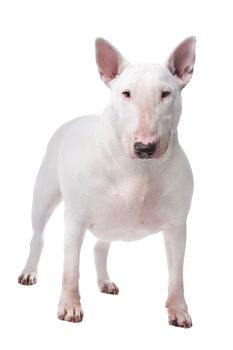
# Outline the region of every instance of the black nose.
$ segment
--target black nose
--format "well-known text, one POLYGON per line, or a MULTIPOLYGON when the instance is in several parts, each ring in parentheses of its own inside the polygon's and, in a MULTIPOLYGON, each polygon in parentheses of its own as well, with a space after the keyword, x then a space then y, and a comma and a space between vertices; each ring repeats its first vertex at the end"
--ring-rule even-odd
POLYGON ((137 157, 142 158, 140 159, 147 158, 151 158, 155 152, 156 150, 156 143, 149 143, 146 145, 141 142, 136 142, 134 145, 134 151, 137 157))

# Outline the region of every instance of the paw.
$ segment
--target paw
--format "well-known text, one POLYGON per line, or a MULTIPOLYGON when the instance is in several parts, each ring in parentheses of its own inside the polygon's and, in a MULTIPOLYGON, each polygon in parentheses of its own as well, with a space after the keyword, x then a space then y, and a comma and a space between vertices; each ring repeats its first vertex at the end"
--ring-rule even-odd
POLYGON ((80 303, 60 303, 58 309, 58 313, 57 315, 60 320, 62 320, 75 323, 81 322, 83 318, 83 311, 81 307, 80 303))
POLYGON ((183 310, 179 310, 170 308, 168 311, 169 324, 173 326, 185 328, 189 328, 192 327, 192 321, 188 311, 183 310))
POLYGON ((110 281, 103 281, 98 283, 100 291, 103 293, 111 294, 115 295, 119 294, 119 289, 116 284, 110 281))
POLYGON ((32 285, 36 284, 37 280, 37 274, 33 272, 23 272, 18 278, 18 283, 22 284, 23 285, 32 285))

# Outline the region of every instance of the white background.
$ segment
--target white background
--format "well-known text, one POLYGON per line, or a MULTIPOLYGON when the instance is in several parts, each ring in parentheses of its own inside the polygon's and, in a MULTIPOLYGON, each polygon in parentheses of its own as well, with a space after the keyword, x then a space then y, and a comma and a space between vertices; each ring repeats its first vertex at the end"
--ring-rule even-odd
POLYGON ((64 348, 93 349, 185 349, 210 348, 232 349, 233 344, 232 337, 233 290, 232 285, 232 178, 232 60, 232 12, 229 1, 120 1, 49 1, 9 1, 0 2, 0 121, 1 209, 0 280, 1 330, 0 346, 5 349, 21 348, 26 349, 64 348), (103 36, 112 42, 130 62, 160 62, 165 60, 174 47, 188 35, 197 35, 197 56, 194 77, 183 92, 183 113, 179 128, 180 141, 188 156, 193 169, 195 181, 195 191, 188 223, 188 238, 185 263, 185 283, 186 297, 194 325, 192 329, 186 330, 168 326, 165 304, 167 289, 167 269, 163 241, 161 234, 133 243, 115 243, 110 250, 109 268, 113 279, 120 287, 119 297, 100 294, 97 288, 92 250, 95 240, 88 232, 83 246, 81 258, 81 295, 85 316, 81 325, 58 321, 56 315, 61 284, 63 228, 63 207, 59 207, 46 228, 46 242, 40 265, 38 284, 32 287, 25 287, 17 284, 17 278, 25 263, 31 236, 30 213, 33 183, 48 141, 52 133, 63 123, 79 115, 102 112, 109 100, 109 91, 99 79, 94 58, 94 39, 98 36, 103 36))

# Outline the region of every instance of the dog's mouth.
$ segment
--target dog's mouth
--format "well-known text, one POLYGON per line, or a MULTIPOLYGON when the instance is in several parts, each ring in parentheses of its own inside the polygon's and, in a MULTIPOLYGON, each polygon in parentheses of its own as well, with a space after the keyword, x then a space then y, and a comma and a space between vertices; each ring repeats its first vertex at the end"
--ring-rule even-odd
POLYGON ((169 146, 170 142, 170 137, 169 139, 165 138, 162 138, 157 141, 157 145, 156 150, 152 158, 157 159, 161 158, 166 152, 169 146))
POLYGON ((138 142, 134 143, 133 149, 134 150, 130 152, 131 154, 131 158, 134 159, 140 159, 144 160, 155 159, 160 159, 166 152, 169 146, 170 142, 170 138, 164 137, 159 138, 156 142, 146 144, 146 145, 140 142, 138 142))

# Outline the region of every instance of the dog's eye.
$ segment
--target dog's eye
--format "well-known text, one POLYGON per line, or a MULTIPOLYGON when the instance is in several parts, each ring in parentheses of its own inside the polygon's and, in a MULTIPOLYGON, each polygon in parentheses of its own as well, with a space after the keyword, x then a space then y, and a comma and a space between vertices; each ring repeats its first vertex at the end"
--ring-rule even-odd
POLYGON ((122 92, 122 95, 129 99, 131 96, 131 94, 129 90, 126 90, 122 92))
POLYGON ((170 91, 165 91, 167 90, 163 91, 162 90, 161 97, 163 99, 169 96, 171 93, 170 91))

